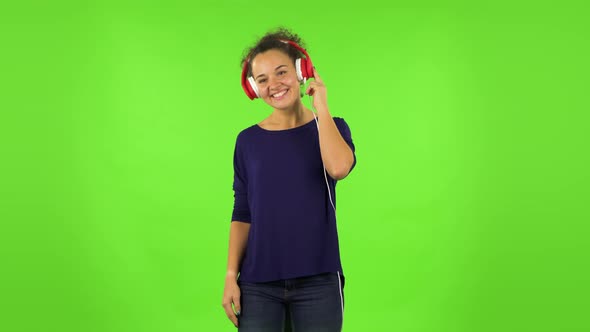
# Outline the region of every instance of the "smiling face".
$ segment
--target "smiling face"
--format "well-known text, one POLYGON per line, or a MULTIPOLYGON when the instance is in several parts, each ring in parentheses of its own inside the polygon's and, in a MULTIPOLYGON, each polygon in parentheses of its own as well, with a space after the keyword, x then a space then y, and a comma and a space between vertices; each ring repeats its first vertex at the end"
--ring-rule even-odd
POLYGON ((251 63, 252 73, 259 91, 260 97, 268 104, 276 109, 287 109, 291 108, 300 102, 300 84, 297 78, 296 70, 292 59, 286 54, 280 50, 272 49, 255 56, 251 63))

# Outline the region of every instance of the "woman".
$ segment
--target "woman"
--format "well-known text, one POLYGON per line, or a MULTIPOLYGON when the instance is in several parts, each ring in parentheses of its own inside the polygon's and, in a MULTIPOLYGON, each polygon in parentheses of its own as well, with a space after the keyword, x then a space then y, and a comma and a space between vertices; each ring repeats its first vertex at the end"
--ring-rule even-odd
POLYGON ((311 62, 297 35, 281 28, 262 37, 254 47, 250 48, 243 60, 242 86, 251 99, 260 98, 273 109, 272 113, 259 123, 243 130, 238 134, 234 154, 234 205, 230 230, 229 253, 223 300, 223 306, 229 319, 243 332, 260 331, 337 331, 341 331, 344 303, 344 280, 339 252, 335 207, 335 181, 344 179, 356 164, 355 149, 347 123, 341 118, 332 117, 328 109, 326 87, 311 62), (318 115, 303 105, 301 88, 309 78, 314 78, 304 91, 313 98, 312 105, 318 115))

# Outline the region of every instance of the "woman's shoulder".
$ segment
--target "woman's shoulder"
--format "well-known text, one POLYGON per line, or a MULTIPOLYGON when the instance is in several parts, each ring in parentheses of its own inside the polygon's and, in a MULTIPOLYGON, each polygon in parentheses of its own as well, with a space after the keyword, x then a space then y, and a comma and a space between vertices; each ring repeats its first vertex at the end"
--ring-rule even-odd
POLYGON ((350 130, 347 121, 342 117, 333 116, 332 119, 333 117, 334 122, 338 128, 342 131, 342 130, 346 130, 346 131, 350 130))
POLYGON ((240 143, 249 141, 252 138, 256 136, 258 131, 257 129, 258 125, 254 123, 254 125, 249 126, 238 131, 237 135, 236 136, 236 143, 240 143))
POLYGON ((343 117, 339 116, 332 116, 332 117, 335 122, 346 123, 346 121, 343 117))
POLYGON ((255 133, 256 131, 257 124, 256 124, 249 126, 240 130, 237 135, 238 138, 245 137, 249 136, 255 133))

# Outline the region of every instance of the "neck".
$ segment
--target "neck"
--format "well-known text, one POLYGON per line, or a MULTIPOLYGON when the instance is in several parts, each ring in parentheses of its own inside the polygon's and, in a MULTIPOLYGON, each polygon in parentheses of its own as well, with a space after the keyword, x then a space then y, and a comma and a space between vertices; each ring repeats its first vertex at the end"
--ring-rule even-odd
POLYGON ((293 128, 301 125, 307 122, 311 114, 309 109, 307 109, 300 101, 288 109, 274 109, 273 113, 269 116, 269 120, 279 126, 283 128, 293 128))

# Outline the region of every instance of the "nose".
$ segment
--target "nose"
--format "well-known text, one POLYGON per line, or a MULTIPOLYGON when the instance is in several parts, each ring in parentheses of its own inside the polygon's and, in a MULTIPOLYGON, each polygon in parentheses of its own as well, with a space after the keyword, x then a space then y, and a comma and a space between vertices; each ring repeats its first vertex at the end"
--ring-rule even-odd
POLYGON ((270 90, 273 91, 279 88, 280 88, 281 82, 282 81, 278 78, 274 77, 270 77, 269 80, 268 85, 270 90))

